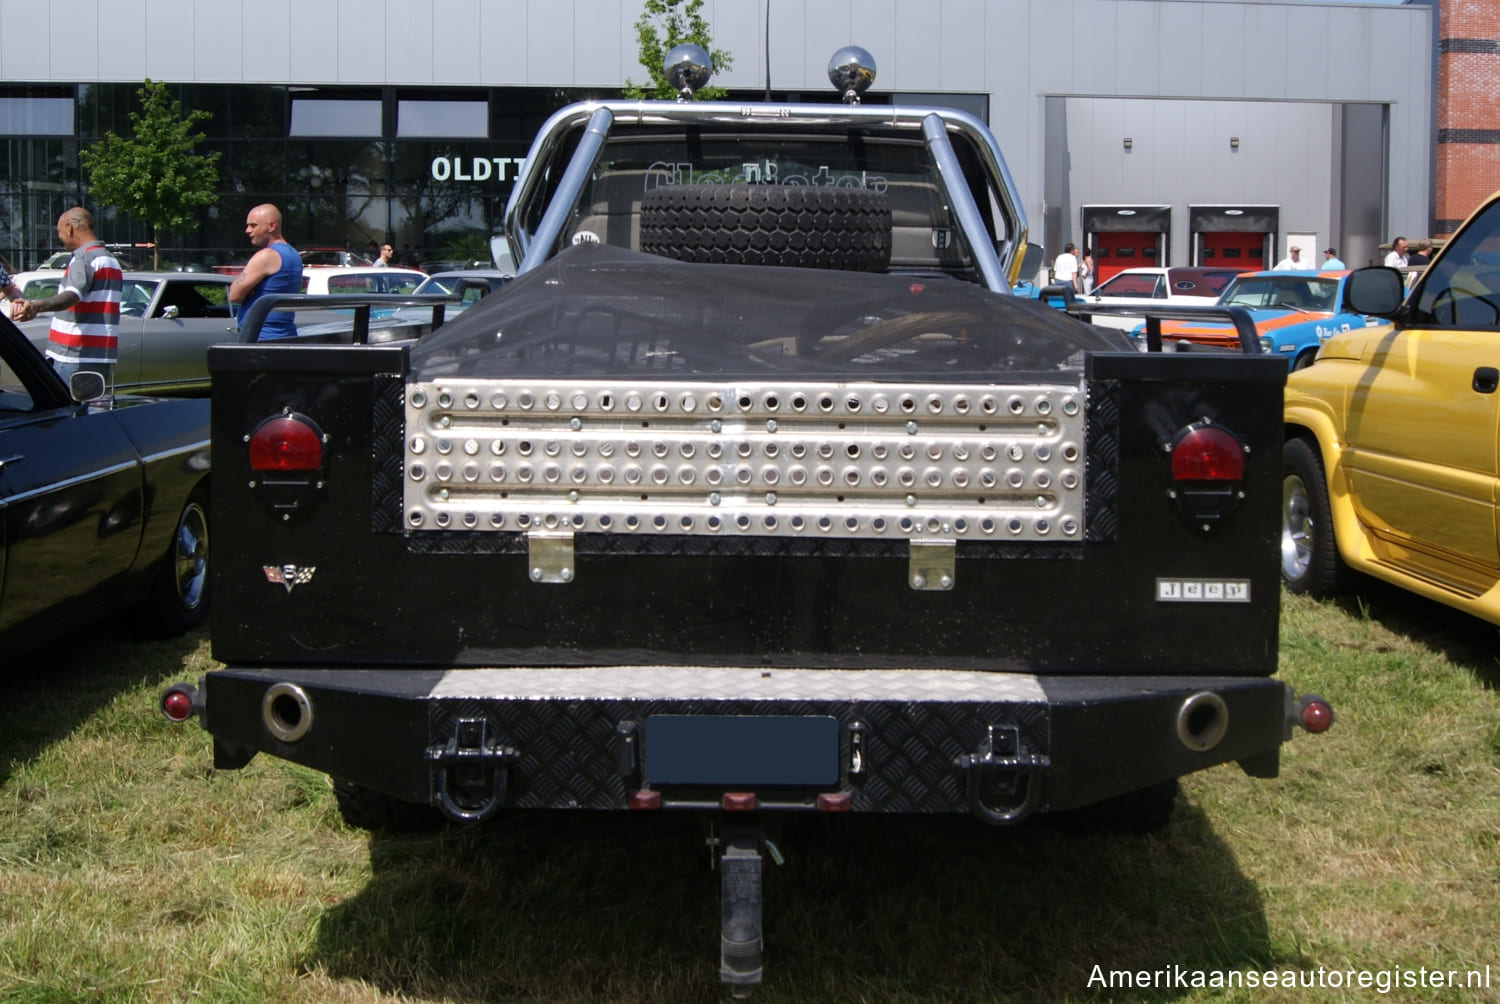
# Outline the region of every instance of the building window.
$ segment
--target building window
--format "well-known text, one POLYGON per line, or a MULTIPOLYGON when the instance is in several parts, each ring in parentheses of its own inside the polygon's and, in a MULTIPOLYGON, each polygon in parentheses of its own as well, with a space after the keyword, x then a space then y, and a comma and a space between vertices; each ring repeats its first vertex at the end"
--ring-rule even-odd
POLYGON ((0 135, 45 135, 74 136, 74 101, 70 98, 22 97, 0 97, 0 135))
POLYGON ((293 98, 290 135, 308 137, 357 137, 380 138, 382 134, 382 103, 378 100, 293 98))
POLYGON ((488 103, 483 101, 398 100, 397 137, 404 138, 488 138, 488 103))

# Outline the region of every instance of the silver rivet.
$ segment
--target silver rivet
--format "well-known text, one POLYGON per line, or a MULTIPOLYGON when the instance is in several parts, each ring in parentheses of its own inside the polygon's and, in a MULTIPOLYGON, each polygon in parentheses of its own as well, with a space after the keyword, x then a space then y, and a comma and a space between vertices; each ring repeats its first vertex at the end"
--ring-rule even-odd
POLYGON ((912 587, 916 589, 924 589, 926 585, 926 581, 924 577, 920 575, 914 575, 911 580, 912 587))
POLYGON ((909 421, 906 425, 906 430, 908 434, 913 435, 917 434, 918 430, 918 424, 914 421, 909 421))

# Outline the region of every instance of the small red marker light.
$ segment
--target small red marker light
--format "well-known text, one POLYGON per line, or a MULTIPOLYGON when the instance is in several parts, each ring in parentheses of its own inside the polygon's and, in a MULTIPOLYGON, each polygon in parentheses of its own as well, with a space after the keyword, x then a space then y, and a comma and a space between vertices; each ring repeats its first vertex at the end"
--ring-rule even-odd
POLYGON ((757 796, 753 793, 736 792, 736 793, 724 793, 721 803, 724 810, 729 811, 753 811, 757 806, 757 796))
POLYGON ((837 793, 820 793, 817 798, 817 807, 819 811, 831 813, 840 813, 852 811, 852 794, 845 792, 837 793))
POLYGON ((263 422, 252 434, 249 444, 249 461, 252 470, 259 472, 282 472, 314 470, 320 466, 322 459, 322 436, 309 421, 297 416, 284 415, 263 422))
POLYGON ((1233 434, 1217 426, 1200 425, 1191 428, 1172 445, 1171 458, 1172 477, 1178 481, 1237 481, 1243 478, 1245 462, 1244 447, 1233 434))
POLYGON ((1325 732, 1330 728, 1333 721, 1333 712, 1331 707, 1322 697, 1308 696, 1301 700, 1299 710, 1299 720, 1301 725, 1307 732, 1315 734, 1325 732))
POLYGON ((174 687, 164 694, 161 701, 161 710, 167 719, 174 722, 184 722, 193 715, 193 695, 184 688, 174 687))
POLYGON ((627 797, 627 804, 630 809, 639 810, 656 810, 661 808, 662 798, 660 791, 648 790, 638 790, 629 793, 627 797))

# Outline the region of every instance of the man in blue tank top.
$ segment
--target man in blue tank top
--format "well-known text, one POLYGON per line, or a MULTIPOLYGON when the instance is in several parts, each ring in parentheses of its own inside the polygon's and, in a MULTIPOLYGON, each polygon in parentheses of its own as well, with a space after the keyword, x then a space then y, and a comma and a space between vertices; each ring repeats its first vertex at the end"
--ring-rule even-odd
MULTIPOLYGON (((251 305, 263 295, 270 293, 299 293, 302 289, 302 262, 299 254, 284 238, 281 231, 282 219, 280 211, 273 204, 262 204, 251 209, 247 215, 246 234, 257 250, 243 270, 234 280, 229 289, 228 297, 231 303, 239 304, 237 316, 243 318, 251 305)), ((267 316, 261 327, 258 338, 264 340, 293 337, 297 334, 292 311, 273 310, 267 316)))

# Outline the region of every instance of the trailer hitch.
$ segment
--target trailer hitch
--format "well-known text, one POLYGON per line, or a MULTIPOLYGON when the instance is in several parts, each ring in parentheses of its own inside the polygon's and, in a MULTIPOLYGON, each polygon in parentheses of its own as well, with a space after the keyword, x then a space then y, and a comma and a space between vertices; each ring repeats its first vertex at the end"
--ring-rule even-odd
POLYGON ((509 764, 519 758, 520 752, 512 747, 501 745, 490 736, 491 724, 487 718, 458 718, 452 737, 444 745, 428 747, 425 757, 433 763, 433 785, 437 803, 444 813, 456 821, 473 822, 488 818, 506 802, 509 764))
POLYGON ((1050 768, 1050 757, 1021 753, 1019 729, 1014 726, 997 726, 990 725, 974 752, 956 757, 954 763, 957 768, 967 772, 967 791, 970 810, 982 820, 995 824, 1015 823, 1031 814, 1040 804, 1041 794, 1040 773, 1050 768), (997 808, 986 803, 984 781, 998 774, 1011 775, 1013 788, 1024 784, 1024 791, 1012 804, 997 808))
POLYGON ((779 864, 781 855, 766 837, 758 821, 731 822, 721 840, 710 840, 719 847, 718 866, 721 878, 721 906, 720 979, 735 999, 747 999, 763 977, 762 875, 763 869, 762 845, 779 864))

